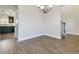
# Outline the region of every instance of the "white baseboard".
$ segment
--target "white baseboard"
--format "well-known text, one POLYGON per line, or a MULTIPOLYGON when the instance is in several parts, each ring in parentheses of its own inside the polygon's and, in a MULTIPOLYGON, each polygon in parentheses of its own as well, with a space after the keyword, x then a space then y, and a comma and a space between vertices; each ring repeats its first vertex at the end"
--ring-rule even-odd
POLYGON ((18 42, 19 41, 21 41, 33 38, 45 35, 51 37, 59 39, 61 39, 61 37, 59 37, 49 34, 37 34, 39 35, 29 36, 31 37, 19 38, 18 42))
POLYGON ((59 39, 61 39, 61 37, 56 36, 49 34, 44 34, 47 36, 59 39))
POLYGON ((75 33, 67 32, 66 34, 78 35, 79 35, 79 33, 75 33))
POLYGON ((28 37, 21 38, 20 37, 18 41, 21 41, 33 38, 38 37, 43 35, 45 34, 39 34, 37 35, 32 36, 28 37))

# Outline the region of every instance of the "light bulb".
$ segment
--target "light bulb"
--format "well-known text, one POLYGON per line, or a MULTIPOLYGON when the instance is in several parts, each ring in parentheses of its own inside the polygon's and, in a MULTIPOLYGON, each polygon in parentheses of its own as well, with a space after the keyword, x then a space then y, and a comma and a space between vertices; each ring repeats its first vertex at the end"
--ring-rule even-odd
POLYGON ((44 6, 40 6, 41 9, 44 9, 44 6))
POLYGON ((49 5, 50 8, 54 6, 50 5, 49 5))

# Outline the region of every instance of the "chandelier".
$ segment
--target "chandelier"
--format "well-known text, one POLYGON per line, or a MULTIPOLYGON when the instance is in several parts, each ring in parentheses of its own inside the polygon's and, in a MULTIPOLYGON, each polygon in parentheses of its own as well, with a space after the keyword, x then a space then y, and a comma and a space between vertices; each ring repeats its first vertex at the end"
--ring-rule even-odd
POLYGON ((54 6, 50 5, 38 5, 40 6, 36 6, 45 14, 48 13, 52 8, 54 6))

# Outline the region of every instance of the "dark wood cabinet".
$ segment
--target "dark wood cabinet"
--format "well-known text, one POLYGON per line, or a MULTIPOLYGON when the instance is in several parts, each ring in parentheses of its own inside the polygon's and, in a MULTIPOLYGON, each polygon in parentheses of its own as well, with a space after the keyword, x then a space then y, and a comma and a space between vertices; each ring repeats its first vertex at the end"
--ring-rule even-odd
POLYGON ((1 34, 6 33, 14 33, 15 29, 15 27, 13 26, 1 26, 0 29, 0 33, 3 33, 1 34))

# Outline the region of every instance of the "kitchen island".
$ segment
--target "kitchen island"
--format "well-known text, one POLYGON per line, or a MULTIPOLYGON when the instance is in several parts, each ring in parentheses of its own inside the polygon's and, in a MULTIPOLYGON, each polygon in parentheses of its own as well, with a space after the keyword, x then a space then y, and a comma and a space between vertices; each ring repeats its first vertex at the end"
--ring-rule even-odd
POLYGON ((15 25, 11 24, 7 25, 0 24, 0 34, 10 33, 14 33, 15 31, 15 25))

